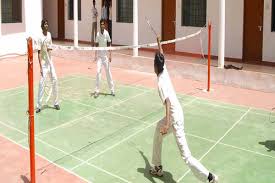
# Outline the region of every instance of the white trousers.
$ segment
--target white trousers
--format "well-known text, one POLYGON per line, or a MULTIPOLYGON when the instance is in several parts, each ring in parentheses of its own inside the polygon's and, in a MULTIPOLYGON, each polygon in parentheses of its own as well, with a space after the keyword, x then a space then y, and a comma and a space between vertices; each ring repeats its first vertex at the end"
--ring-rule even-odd
POLYGON ((54 103, 53 105, 58 105, 58 90, 57 77, 52 61, 51 63, 42 65, 42 71, 43 75, 40 80, 39 87, 38 97, 37 108, 41 108, 42 106, 43 94, 44 96, 45 83, 48 77, 50 76, 51 80, 52 88, 52 95, 54 103))
POLYGON ((208 180, 209 171, 196 159, 192 156, 187 143, 184 130, 184 119, 181 120, 177 122, 174 122, 170 127, 167 134, 163 136, 160 132, 160 128, 165 122, 166 118, 163 118, 163 119, 159 121, 156 127, 154 138, 153 149, 152 164, 156 166, 162 165, 161 162, 161 157, 162 147, 163 137, 172 132, 173 131, 181 156, 190 169, 196 177, 200 180, 204 182, 208 180))
POLYGON ((107 80, 109 88, 110 88, 111 92, 114 92, 114 83, 112 79, 112 75, 111 74, 109 61, 107 56, 103 57, 98 57, 97 64, 97 70, 96 81, 96 85, 95 92, 97 92, 98 93, 100 89, 99 90, 100 85, 101 75, 102 65, 104 66, 107 80))

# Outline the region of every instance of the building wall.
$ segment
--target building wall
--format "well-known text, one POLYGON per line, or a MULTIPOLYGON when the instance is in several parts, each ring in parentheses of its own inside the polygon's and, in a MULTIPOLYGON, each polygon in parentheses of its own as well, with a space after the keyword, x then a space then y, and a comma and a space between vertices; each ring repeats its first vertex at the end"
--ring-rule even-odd
MULTIPOLYGON (((235 58, 242 58, 243 32, 243 18, 238 18, 243 16, 243 11, 244 5, 243 1, 235 0, 230 1, 226 1, 226 27, 225 56, 235 58), (235 12, 233 17, 232 12, 235 12)), ((153 42, 155 41, 155 37, 150 30, 145 20, 145 15, 150 19, 153 26, 157 31, 157 32, 161 34, 161 1, 157 0, 148 1, 144 0, 139 0, 139 44, 153 42), (152 7, 154 7, 154 11, 152 11, 152 7)), ((121 45, 132 45, 132 39, 133 25, 125 23, 116 23, 116 1, 113 0, 113 43, 121 45), (121 34, 122 30, 125 33, 121 34)), ((213 29, 212 36, 212 55, 218 55, 218 43, 219 21, 219 0, 208 0, 207 5, 207 21, 211 20, 213 29)), ((207 41, 208 37, 206 29, 204 30, 202 35, 191 39, 176 43, 176 51, 194 53, 201 54, 201 52, 207 53, 207 41), (201 44, 200 39, 202 39, 202 48, 201 44)), ((181 12, 182 0, 176 0, 176 37, 182 37, 193 33, 199 30, 201 28, 191 27, 185 27, 181 26, 181 12)))
MULTIPOLYGON (((225 41, 225 57, 238 58, 242 58, 243 33, 243 13, 244 5, 243 1, 237 0, 226 1, 226 18, 225 41)), ((219 25, 219 0, 207 0, 207 22, 210 21, 212 22, 212 55, 218 55, 219 25)), ((203 49, 204 54, 208 53, 207 52, 208 36, 207 29, 205 29, 201 35, 182 42, 178 42, 176 45, 176 51, 189 52, 194 53, 201 54, 203 49), (202 40, 202 44, 200 43, 200 39, 202 40)), ((182 0, 177 0, 176 11, 177 11, 176 16, 177 29, 176 32, 176 37, 182 37, 193 33, 200 30, 200 28, 193 27, 189 27, 181 26, 181 14, 182 0)))
POLYGON ((46 18, 48 21, 49 26, 49 30, 51 33, 53 38, 57 38, 58 36, 58 0, 44 0, 43 3, 43 18, 46 18))
MULTIPOLYGON (((161 35, 161 2, 160 0, 138 0, 138 9, 139 9, 138 13, 139 35, 139 44, 149 43, 157 41, 154 35, 151 31, 146 22, 145 17, 147 17, 156 31, 158 33, 161 35)), ((116 12, 117 5, 116 4, 116 0, 112 0, 113 8, 113 14, 112 12, 113 18, 113 32, 112 30, 113 38, 113 44, 124 45, 132 45, 133 43, 133 24, 131 23, 122 23, 116 22, 117 15, 116 12)))
MULTIPOLYGON (((25 49, 25 38, 30 35, 35 37, 41 32, 40 23, 42 16, 42 6, 43 4, 44 15, 49 21, 50 27, 53 37, 57 37, 58 32, 57 17, 57 0, 22 0, 22 23, 6 24, 1 24, 0 50, 0 54, 17 52, 25 49)), ((226 1, 226 22, 225 57, 242 59, 243 33, 243 21, 244 5, 243 1, 235 0, 226 1)), ((139 0, 139 44, 154 42, 155 37, 146 23, 145 17, 148 17, 156 31, 161 34, 161 0, 139 0)), ((271 0, 265 0, 264 11, 263 48, 263 61, 275 62, 275 53, 273 48, 275 40, 275 32, 271 32, 271 0)), ((116 22, 116 0, 112 0, 113 34, 113 44, 122 45, 132 45, 133 39, 133 23, 122 23, 116 22)), ((212 55, 218 55, 219 11, 219 0, 208 0, 207 5, 207 20, 211 20, 213 29, 212 48, 212 55)), ((79 40, 90 41, 92 14, 91 16, 92 1, 82 0, 82 18, 79 22, 79 40)), ((176 51, 195 53, 201 54, 201 48, 200 37, 202 40, 202 51, 207 54, 207 33, 205 30, 201 36, 176 43, 176 51)), ((181 26, 181 4, 182 0, 176 0, 176 37, 186 36, 199 30, 199 28, 191 27, 185 27, 181 26)), ((68 20, 68 0, 65 0, 65 39, 73 39, 73 20, 68 20)), ((97 0, 96 6, 99 12, 98 25, 99 31, 99 21, 101 13, 101 0, 97 0)))
POLYGON ((271 32, 271 20, 272 0, 265 0, 264 11, 264 16, 263 35, 263 59, 264 61, 275 62, 275 53, 274 49, 275 41, 275 32, 271 32))
MULTIPOLYGON (((92 14, 91 10, 93 5, 92 4, 92 0, 82 0, 81 3, 81 21, 78 21, 78 30, 79 40, 85 41, 89 41, 91 40, 92 20, 92 14)), ((69 5, 68 4, 68 0, 65 0, 65 39, 69 39, 73 40, 74 34, 74 21, 72 20, 68 20, 68 9, 69 5)), ((101 12, 101 0, 96 0, 96 7, 98 11, 99 16, 98 17, 98 31, 99 29, 99 23, 101 12)))
POLYGON ((22 53, 26 52, 26 38, 30 36, 34 38, 38 37, 37 36, 41 31, 40 24, 42 13, 41 14, 42 6, 42 0, 22 0, 22 23, 12 23, 6 24, 2 23, 1 30, 2 34, 0 37, 0 55, 15 53, 22 53))

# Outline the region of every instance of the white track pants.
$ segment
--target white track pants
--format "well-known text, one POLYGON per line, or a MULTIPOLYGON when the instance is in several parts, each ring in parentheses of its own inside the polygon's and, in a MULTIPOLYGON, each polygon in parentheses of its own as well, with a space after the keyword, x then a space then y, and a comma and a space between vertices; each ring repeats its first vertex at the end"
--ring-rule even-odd
POLYGON ((160 128, 164 123, 166 119, 164 117, 163 119, 159 121, 156 127, 154 138, 153 149, 152 164, 157 166, 162 165, 161 162, 161 157, 162 147, 163 137, 172 132, 172 130, 176 140, 176 142, 180 151, 181 156, 190 169, 196 177, 200 180, 204 182, 208 179, 209 172, 198 160, 193 157, 192 156, 187 143, 184 131, 183 119, 177 122, 174 122, 169 129, 167 134, 163 136, 160 132, 160 128))
POLYGON ((111 74, 109 61, 107 56, 103 57, 98 57, 97 64, 97 70, 96 81, 96 85, 95 92, 97 92, 98 93, 100 89, 99 90, 100 85, 101 75, 102 65, 104 66, 107 80, 109 88, 110 88, 111 92, 114 92, 114 83, 112 79, 112 75, 111 74))
POLYGON ((54 103, 54 105, 58 105, 58 91, 57 76, 54 68, 53 63, 49 63, 51 64, 46 64, 42 65, 42 67, 43 77, 42 75, 40 81, 39 86, 39 90, 38 97, 37 108, 41 108, 42 106, 43 94, 44 96, 45 83, 47 79, 47 77, 51 76, 52 91, 52 95, 54 103))

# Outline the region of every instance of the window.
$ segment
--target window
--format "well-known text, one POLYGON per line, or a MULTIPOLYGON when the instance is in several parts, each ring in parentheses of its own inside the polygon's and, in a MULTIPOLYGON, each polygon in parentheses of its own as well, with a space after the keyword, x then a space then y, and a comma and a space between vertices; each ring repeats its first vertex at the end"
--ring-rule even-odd
POLYGON ((22 22, 22 0, 2 0, 1 3, 2 22, 3 23, 17 23, 22 22))
MULTIPOLYGON (((74 0, 69 0, 68 11, 68 17, 69 15, 68 19, 70 20, 74 20, 74 0)), ((78 20, 81 20, 81 0, 78 0, 78 20)))
POLYGON ((186 26, 201 27, 205 26, 206 22, 206 11, 207 7, 206 0, 182 0, 182 26, 186 26))
POLYGON ((117 22, 129 23, 133 23, 133 0, 117 0, 117 22))
POLYGON ((270 31, 275 32, 275 0, 272 0, 272 23, 271 28, 272 30, 270 31))

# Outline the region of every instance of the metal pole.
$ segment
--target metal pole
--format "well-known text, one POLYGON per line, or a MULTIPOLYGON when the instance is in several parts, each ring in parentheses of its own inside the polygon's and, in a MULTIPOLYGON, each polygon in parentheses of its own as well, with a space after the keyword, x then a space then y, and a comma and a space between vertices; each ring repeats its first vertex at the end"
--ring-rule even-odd
POLYGON ((34 133, 35 135, 34 128, 35 130, 34 125, 34 96, 33 77, 33 51, 32 38, 28 38, 27 42, 28 52, 28 95, 29 107, 28 111, 29 117, 29 139, 30 159, 30 167, 31 179, 31 183, 35 183, 35 140, 34 133))

